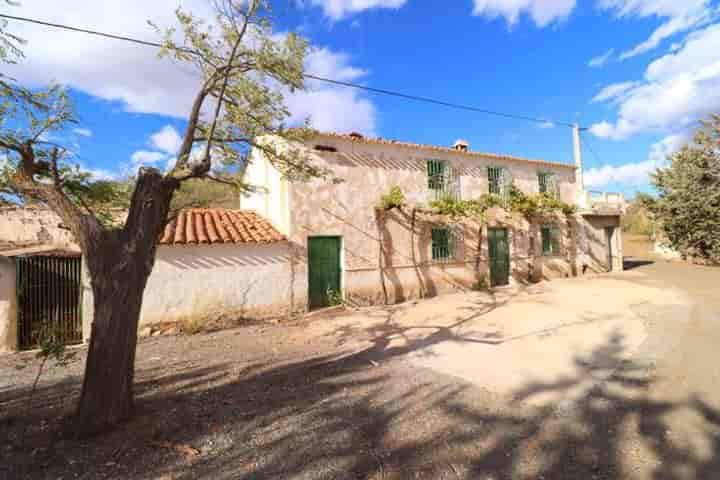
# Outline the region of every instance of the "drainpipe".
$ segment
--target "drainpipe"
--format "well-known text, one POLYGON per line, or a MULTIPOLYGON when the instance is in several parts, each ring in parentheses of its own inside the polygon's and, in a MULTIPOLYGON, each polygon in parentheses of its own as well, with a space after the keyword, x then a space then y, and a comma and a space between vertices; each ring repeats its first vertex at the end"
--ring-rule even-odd
POLYGON ((573 127, 574 158, 576 167, 576 177, 577 199, 577 203, 580 209, 584 209, 587 208, 587 196, 584 188, 582 156, 580 138, 580 127, 577 123, 573 125, 573 127))

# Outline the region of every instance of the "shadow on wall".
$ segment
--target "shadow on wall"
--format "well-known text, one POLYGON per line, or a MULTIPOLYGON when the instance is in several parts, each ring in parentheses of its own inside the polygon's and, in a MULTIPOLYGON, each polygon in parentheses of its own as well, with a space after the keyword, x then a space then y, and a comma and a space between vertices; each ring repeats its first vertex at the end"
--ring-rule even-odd
MULTIPOLYGON (((493 399, 472 384, 428 373, 420 382, 409 380, 408 366, 387 360, 445 342, 463 342, 451 329, 438 328, 399 347, 391 341, 404 333, 389 322, 374 331, 372 344, 359 352, 325 355, 281 365, 250 361, 238 372, 235 362, 201 366, 179 359, 166 365, 139 370, 137 385, 139 416, 123 429, 94 439, 92 450, 82 442, 60 436, 55 422, 43 431, 33 431, 24 447, 16 447, 0 468, 10 478, 17 478, 21 464, 29 477, 77 476, 122 467, 123 477, 171 476, 178 479, 206 477, 267 479, 297 477, 382 478, 549 478, 554 479, 643 477, 648 479, 715 478, 720 470, 720 412, 696 396, 674 401, 656 400, 645 394, 653 381, 643 367, 627 361, 623 336, 615 332, 600 346, 575 358, 576 375, 551 383, 526 383, 507 399, 493 399), (521 408, 521 401, 549 393, 565 395, 592 377, 607 375, 613 365, 618 367, 606 382, 589 391, 573 412, 558 415, 555 406, 521 408), (692 415, 698 425, 696 442, 686 442, 669 434, 667 419, 678 411, 692 415), (160 444, 202 446, 202 455, 172 462, 181 454, 156 446, 160 444), (47 462, 56 451, 37 448, 53 438, 62 440, 63 458, 83 458, 75 462, 47 462), (641 452, 648 461, 637 461, 641 452)), ((38 423, 57 414, 59 405, 68 414, 79 392, 80 377, 39 387, 38 406, 25 417, 23 389, 0 391, 0 404, 10 437, 26 422, 38 423)), ((479 310, 453 327, 485 312, 479 310)))
POLYGON ((204 269, 220 267, 259 267, 276 264, 288 263, 290 259, 289 247, 287 242, 253 245, 248 244, 212 245, 162 246, 158 250, 157 261, 163 261, 181 269, 204 269))

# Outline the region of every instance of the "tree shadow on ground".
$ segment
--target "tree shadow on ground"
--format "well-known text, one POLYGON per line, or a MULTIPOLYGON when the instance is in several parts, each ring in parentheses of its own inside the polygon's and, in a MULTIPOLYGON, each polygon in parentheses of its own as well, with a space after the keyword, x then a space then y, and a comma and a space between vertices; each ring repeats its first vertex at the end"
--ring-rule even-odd
MULTIPOLYGON (((134 420, 112 432, 90 440, 74 440, 46 421, 69 411, 57 408, 58 391, 75 397, 78 383, 48 386, 37 392, 38 406, 30 418, 13 417, 16 424, 46 422, 46 429, 34 429, 25 446, 3 446, 0 478, 137 478, 296 479, 345 478, 511 479, 642 478, 654 479, 715 478, 720 471, 720 412, 699 398, 674 401, 653 398, 648 391, 654 380, 647 366, 628 361, 622 336, 614 333, 602 346, 575 359, 576 374, 550 383, 527 383, 510 398, 498 396, 453 377, 443 375, 402 362, 403 354, 447 339, 447 333, 439 330, 399 348, 379 340, 357 351, 339 351, 302 360, 254 364, 229 361, 197 368, 181 362, 140 370, 137 383, 138 413, 134 420), (528 402, 538 395, 569 392, 590 378, 605 378, 574 405, 531 406, 528 402), (667 417, 680 412, 691 416, 699 423, 692 443, 668 434, 667 417)), ((4 392, 0 397, 3 412, 21 409, 22 403, 14 392, 4 392)))
POLYGON ((627 270, 631 270, 645 266, 654 264, 655 262, 651 260, 637 258, 631 257, 623 257, 623 269, 627 271, 627 270))

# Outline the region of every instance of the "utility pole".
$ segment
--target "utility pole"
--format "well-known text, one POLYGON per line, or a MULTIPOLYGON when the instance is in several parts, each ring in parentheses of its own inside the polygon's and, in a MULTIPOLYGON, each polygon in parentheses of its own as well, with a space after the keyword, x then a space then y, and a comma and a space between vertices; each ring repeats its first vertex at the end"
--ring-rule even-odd
POLYGON ((577 199, 578 206, 582 209, 587 208, 587 196, 584 188, 582 155, 580 137, 581 128, 576 122, 573 126, 574 157, 576 168, 576 177, 577 199))

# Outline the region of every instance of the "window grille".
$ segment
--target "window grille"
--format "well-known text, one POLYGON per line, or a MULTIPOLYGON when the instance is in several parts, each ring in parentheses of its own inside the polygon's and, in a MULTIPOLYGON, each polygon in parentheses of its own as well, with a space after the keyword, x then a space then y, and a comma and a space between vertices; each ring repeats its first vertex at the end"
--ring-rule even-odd
POLYGON ((433 228, 431 232, 431 255, 432 261, 440 263, 452 261, 455 257, 455 252, 457 241, 457 234, 451 228, 433 228))
POLYGON ((488 167, 488 175, 489 193, 499 196, 506 205, 509 199, 510 188, 512 184, 512 178, 508 169, 504 167, 488 167))
POLYGON ((546 225, 541 227, 542 249, 542 254, 547 256, 560 254, 560 231, 558 227, 546 225))
POLYGON ((448 197, 456 200, 460 200, 459 178, 457 174, 447 161, 432 159, 427 161, 427 168, 428 188, 430 192, 430 200, 436 200, 448 198, 448 197))
POLYGON ((556 176, 554 173, 544 172, 538 172, 538 180, 539 192, 542 194, 546 194, 551 196, 557 199, 558 193, 556 176))

